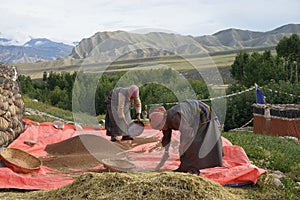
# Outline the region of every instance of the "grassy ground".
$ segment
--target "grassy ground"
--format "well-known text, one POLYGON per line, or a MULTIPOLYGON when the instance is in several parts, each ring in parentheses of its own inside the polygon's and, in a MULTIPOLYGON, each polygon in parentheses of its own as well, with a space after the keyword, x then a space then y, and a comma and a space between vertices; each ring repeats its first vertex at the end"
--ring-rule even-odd
POLYGON ((55 71, 62 72, 60 71, 71 72, 77 71, 81 68, 82 69, 93 71, 98 71, 102 69, 109 73, 115 72, 114 73, 126 71, 131 70, 144 70, 151 69, 163 66, 168 66, 173 68, 179 71, 189 70, 195 67, 205 67, 205 68, 215 66, 219 67, 223 67, 230 66, 233 62, 236 56, 236 53, 230 53, 230 54, 195 57, 191 58, 168 57, 161 57, 145 59, 139 59, 124 61, 117 61, 112 63, 92 64, 88 64, 84 65, 80 64, 80 60, 76 60, 74 64, 68 62, 66 63, 61 63, 57 61, 42 62, 32 63, 16 63, 17 68, 19 73, 25 75, 29 75, 33 79, 42 78, 44 71, 55 71))
POLYGON ((37 112, 27 116, 25 112, 25 117, 34 121, 39 122, 48 121, 52 122, 58 119, 59 118, 63 120, 61 121, 74 121, 73 118, 73 113, 70 111, 65 110, 49 105, 40 102, 34 101, 24 96, 23 99, 24 99, 25 107, 25 111, 33 110, 37 112))
MULTIPOLYGON (((244 131, 246 132, 223 132, 222 135, 234 144, 243 147, 246 153, 253 164, 268 171, 268 173, 260 177, 256 185, 245 186, 237 188, 227 188, 232 192, 243 196, 247 199, 264 199, 268 200, 279 199, 287 199, 291 200, 300 198, 300 188, 299 184, 300 180, 300 143, 294 139, 272 136, 254 134, 251 132, 244 131), (277 181, 273 177, 279 177, 277 181)), ((51 116, 55 116, 67 121, 72 121, 72 112, 63 110, 52 106, 45 105, 42 103, 33 101, 25 98, 25 102, 26 108, 30 108, 38 110, 43 113, 47 113, 51 116)), ((42 115, 36 115, 26 116, 25 117, 39 122, 46 121, 54 121, 54 119, 50 117, 46 117, 42 115)), ((99 119, 103 119, 104 115, 96 117, 99 119)))
MULTIPOLYGON (((65 72, 73 72, 82 69, 94 71, 96 70, 98 71, 103 68, 104 69, 109 66, 106 70, 107 73, 116 73, 131 70, 141 70, 152 69, 163 66, 162 65, 171 67, 181 72, 184 71, 188 71, 197 67, 203 68, 214 67, 222 68, 230 66, 233 62, 236 56, 241 50, 233 50, 231 51, 224 51, 216 52, 204 55, 181 56, 171 56, 159 57, 145 58, 125 60, 118 60, 111 63, 84 64, 84 60, 77 59, 73 59, 70 57, 62 58, 51 61, 46 62, 26 63, 15 63, 19 73, 25 75, 29 75, 33 79, 38 79, 42 78, 44 71, 65 72)), ((251 52, 256 51, 260 53, 266 50, 271 50, 272 54, 275 54, 275 47, 268 48, 244 49, 243 51, 247 52, 251 52)))
POLYGON ((300 189, 299 185, 300 177, 300 143, 294 139, 272 136, 254 134, 251 132, 227 132, 222 134, 235 145, 242 146, 249 158, 255 165, 268 171, 267 175, 261 175, 256 185, 252 186, 241 187, 242 191, 238 190, 234 190, 237 192, 244 192, 247 197, 251 199, 269 199, 267 200, 276 199, 299 199, 300 195, 300 189), (273 178, 279 176, 280 183, 273 178))

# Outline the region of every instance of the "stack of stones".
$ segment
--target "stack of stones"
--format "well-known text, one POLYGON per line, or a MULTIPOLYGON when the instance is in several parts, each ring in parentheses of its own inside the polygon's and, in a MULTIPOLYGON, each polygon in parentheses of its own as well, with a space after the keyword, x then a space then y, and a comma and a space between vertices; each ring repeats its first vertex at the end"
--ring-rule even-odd
POLYGON ((24 101, 23 101, 19 84, 17 80, 18 77, 16 68, 14 66, 6 65, 0 62, 0 147, 5 147, 7 146, 24 131, 23 112, 24 114, 24 101))

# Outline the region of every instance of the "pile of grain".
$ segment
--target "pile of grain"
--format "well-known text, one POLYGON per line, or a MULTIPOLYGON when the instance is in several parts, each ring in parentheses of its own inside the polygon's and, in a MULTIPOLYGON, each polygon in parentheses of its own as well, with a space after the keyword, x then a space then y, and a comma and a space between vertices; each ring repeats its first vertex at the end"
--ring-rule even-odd
POLYGON ((194 200, 208 199, 237 200, 242 198, 230 192, 225 188, 220 185, 202 177, 190 174, 169 172, 164 172, 160 173, 154 172, 149 172, 147 173, 138 173, 134 174, 130 173, 89 173, 79 176, 78 179, 71 184, 55 190, 47 191, 40 191, 27 194, 22 198, 27 199, 49 199, 53 200, 68 199, 114 199, 118 200, 125 199, 141 199, 145 200, 162 199, 196 199, 194 200))
POLYGON ((0 146, 7 146, 17 137, 24 131, 24 125, 22 120, 24 111, 24 102, 22 98, 20 87, 17 81, 17 69, 13 66, 7 65, 0 63, 0 146))
POLYGON ((103 137, 89 134, 85 134, 83 135, 79 135, 57 143, 47 145, 45 150, 48 154, 48 156, 40 158, 45 166, 63 171, 69 171, 69 168, 86 170, 91 168, 103 164, 99 161, 106 158, 115 157, 120 153, 123 152, 122 149, 115 146, 109 141, 103 137))

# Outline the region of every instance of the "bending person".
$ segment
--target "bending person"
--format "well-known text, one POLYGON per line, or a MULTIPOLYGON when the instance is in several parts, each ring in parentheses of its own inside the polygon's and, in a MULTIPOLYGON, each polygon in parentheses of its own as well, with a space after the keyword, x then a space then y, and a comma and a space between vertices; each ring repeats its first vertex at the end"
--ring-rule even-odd
POLYGON ((141 102, 139 96, 139 89, 135 84, 125 88, 119 87, 112 90, 109 94, 106 100, 107 107, 105 121, 106 135, 111 136, 111 141, 117 141, 117 136, 122 136, 122 140, 132 140, 134 139, 127 134, 128 126, 132 120, 131 115, 131 103, 132 101, 136 112, 137 119, 140 120, 141 106, 141 102))
POLYGON ((180 161, 180 166, 174 171, 179 172, 186 172, 196 174, 200 173, 199 169, 222 166, 222 159, 223 153, 221 136, 217 126, 217 120, 213 117, 209 106, 198 100, 184 100, 166 111, 164 107, 157 108, 149 115, 150 125, 155 129, 162 130, 163 134, 162 142, 162 146, 165 147, 171 142, 172 130, 180 130, 180 143, 179 147, 180 161))

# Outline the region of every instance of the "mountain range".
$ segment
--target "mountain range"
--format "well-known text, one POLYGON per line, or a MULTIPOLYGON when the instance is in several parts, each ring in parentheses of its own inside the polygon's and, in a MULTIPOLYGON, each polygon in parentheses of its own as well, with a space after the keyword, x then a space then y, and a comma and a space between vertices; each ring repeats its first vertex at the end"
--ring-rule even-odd
POLYGON ((32 39, 24 44, 22 45, 12 45, 11 39, 4 38, 0 38, 0 62, 6 63, 23 62, 28 62, 47 61, 55 59, 62 57, 68 56, 72 50, 74 46, 62 43, 54 42, 48 39, 44 38, 32 39))
POLYGON ((205 35, 196 37, 170 33, 152 32, 145 34, 130 33, 122 31, 108 32, 99 32, 93 35, 92 37, 81 40, 78 45, 74 47, 70 56, 75 59, 85 59, 85 61, 90 60, 90 62, 112 61, 116 59, 127 59, 146 58, 155 56, 178 55, 192 55, 204 53, 211 53, 223 51, 229 51, 245 49, 250 49, 271 47, 275 47, 280 40, 285 36, 291 36, 293 33, 300 34, 300 24, 288 24, 266 32, 261 32, 236 29, 228 29, 220 31, 212 35, 205 35))
POLYGON ((210 48, 214 49, 214 47, 220 48, 224 50, 227 49, 241 49, 248 48, 261 47, 276 46, 279 41, 285 36, 289 36, 294 33, 300 34, 300 24, 289 24, 277 28, 273 30, 265 32, 261 32, 245 30, 235 29, 229 29, 218 32, 210 36, 205 36, 195 37, 195 40, 210 49, 210 48))
POLYGON ((157 56, 180 55, 192 55, 204 53, 211 53, 223 51, 231 51, 236 50, 275 47, 280 40, 285 36, 289 36, 295 33, 300 35, 300 24, 287 24, 272 30, 264 32, 236 29, 229 29, 223 30, 211 35, 196 36, 183 35, 171 33, 153 32, 142 34, 122 31, 104 32, 96 32, 93 36, 83 39, 75 46, 54 42, 47 39, 32 39, 22 46, 7 45, 9 46, 2 45, 9 40, 0 37, 0 62, 9 63, 48 61, 57 59, 76 60, 83 60, 89 63, 100 62, 109 62, 118 59, 147 58, 157 56))

